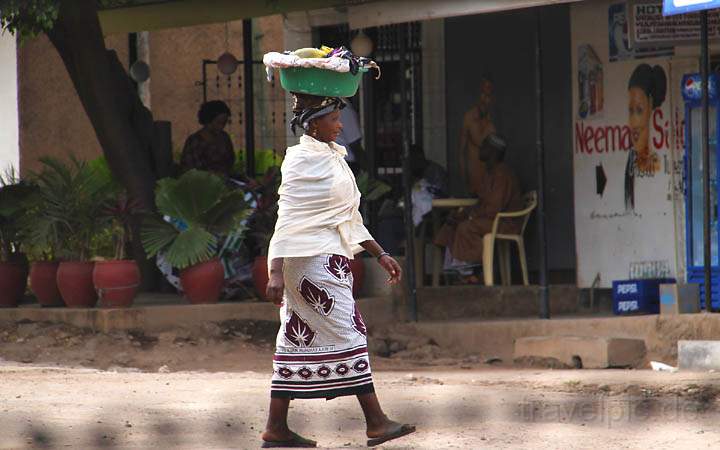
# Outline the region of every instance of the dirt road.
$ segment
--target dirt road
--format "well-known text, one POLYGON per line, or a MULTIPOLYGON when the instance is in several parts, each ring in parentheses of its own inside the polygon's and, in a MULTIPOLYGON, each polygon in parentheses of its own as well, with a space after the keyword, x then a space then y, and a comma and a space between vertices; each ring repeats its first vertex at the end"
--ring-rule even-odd
MULTIPOLYGON (((54 324, 20 323, 0 328, 0 448, 257 449, 267 412, 272 345, 278 324, 230 321, 152 335, 138 331, 106 334, 54 324)), ((577 370, 521 369, 489 355, 454 354, 419 336, 396 336, 382 340, 373 336, 370 347, 392 357, 372 359, 376 388, 387 412, 394 418, 418 425, 418 432, 383 448, 546 449, 635 448, 639 449, 720 448, 720 373, 676 374, 634 370, 593 371, 577 370)), ((364 448, 364 422, 355 398, 341 398, 330 401, 312 400, 292 402, 291 427, 316 440, 325 448, 364 448)))
MULTIPOLYGON (((716 374, 672 374, 641 371, 570 371, 491 369, 409 372, 379 371, 376 375, 376 387, 389 415, 418 425, 419 432, 383 448, 454 448, 471 449, 490 448, 547 449, 632 448, 642 449, 720 448, 720 415, 715 408, 720 379, 716 374)), ((151 373, 23 365, 7 362, 0 365, 0 424, 0 448, 112 448, 253 449, 257 447, 267 411, 269 378, 266 373, 256 371, 208 373, 202 372, 151 373)), ((310 400, 293 402, 290 423, 296 430, 318 440, 323 448, 363 448, 365 440, 362 416, 354 398, 341 398, 330 401, 310 400)))

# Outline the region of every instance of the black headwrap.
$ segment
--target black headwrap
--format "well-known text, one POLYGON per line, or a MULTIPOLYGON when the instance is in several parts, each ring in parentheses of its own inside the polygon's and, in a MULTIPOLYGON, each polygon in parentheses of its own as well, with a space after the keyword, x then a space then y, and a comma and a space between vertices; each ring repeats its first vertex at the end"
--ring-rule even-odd
MULTIPOLYGON (((310 101, 300 102, 302 94, 293 94, 295 98, 295 104, 293 110, 294 115, 290 123, 293 134, 295 134, 297 126, 301 126, 304 130, 308 131, 311 120, 328 114, 336 110, 340 110, 346 106, 345 102, 342 98, 336 97, 315 97, 316 101, 310 101), (300 103, 306 103, 304 106, 300 103)), ((306 95, 304 98, 310 97, 306 95)))

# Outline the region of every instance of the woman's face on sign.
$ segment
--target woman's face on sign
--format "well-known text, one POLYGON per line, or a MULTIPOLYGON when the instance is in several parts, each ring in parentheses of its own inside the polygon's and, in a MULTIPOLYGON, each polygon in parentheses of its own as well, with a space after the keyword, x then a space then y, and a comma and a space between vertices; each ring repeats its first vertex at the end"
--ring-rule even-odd
POLYGON ((629 119, 628 124, 631 130, 631 139, 633 147, 636 151, 647 150, 649 142, 649 133, 650 119, 652 111, 651 99, 640 87, 633 87, 629 89, 629 119))

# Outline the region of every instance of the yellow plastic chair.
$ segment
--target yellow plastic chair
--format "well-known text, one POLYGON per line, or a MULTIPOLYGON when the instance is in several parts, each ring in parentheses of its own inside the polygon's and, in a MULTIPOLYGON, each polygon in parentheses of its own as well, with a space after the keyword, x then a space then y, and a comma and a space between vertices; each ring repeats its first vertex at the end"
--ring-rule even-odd
POLYGON ((523 282, 525 286, 529 285, 526 255, 525 251, 523 235, 532 211, 537 207, 537 191, 530 191, 524 195, 525 208, 519 211, 498 213, 495 218, 491 232, 483 236, 483 271, 485 286, 492 286, 494 282, 494 270, 493 261, 496 240, 498 245, 499 262, 502 284, 506 286, 511 283, 510 246, 511 242, 516 242, 518 249, 518 254, 522 270, 523 282), (520 234, 503 234, 497 232, 502 219, 516 219, 523 218, 520 234))

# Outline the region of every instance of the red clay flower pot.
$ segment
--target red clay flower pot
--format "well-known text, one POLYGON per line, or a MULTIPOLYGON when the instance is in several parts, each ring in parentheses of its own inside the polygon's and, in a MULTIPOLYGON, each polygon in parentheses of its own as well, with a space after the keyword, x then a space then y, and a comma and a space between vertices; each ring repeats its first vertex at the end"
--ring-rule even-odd
POLYGON ((0 262, 0 307, 16 307, 19 303, 23 296, 27 285, 27 280, 28 272, 27 265, 23 263, 5 262, 0 262))
POLYGON ((111 260, 109 261, 100 261, 96 262, 93 272, 93 282, 99 298, 100 306, 111 308, 126 308, 131 306, 137 294, 140 283, 140 272, 135 260, 111 260))
POLYGON ((353 288, 352 290, 354 298, 357 298, 362 288, 364 282, 365 272, 365 268, 363 259, 357 256, 353 259, 349 260, 350 269, 353 276, 353 288))
POLYGON ((200 304, 217 303, 219 299, 224 282, 224 269, 219 259, 214 257, 214 259, 192 266, 181 271, 180 276, 181 285, 185 295, 191 304, 200 304))
POLYGON ((93 283, 93 276, 94 262, 80 261, 65 261, 60 263, 57 273, 57 284, 62 297, 67 307, 74 308, 91 308, 96 305, 98 298, 93 283))
POLYGON ((39 261, 32 263, 30 271, 30 284, 31 290, 35 295, 40 305, 45 307, 60 306, 65 306, 58 288, 57 281, 57 273, 60 263, 57 261, 39 261))
POLYGON ((269 280, 267 261, 267 256, 257 256, 254 261, 252 269, 252 279, 259 298, 266 300, 266 291, 269 280))

